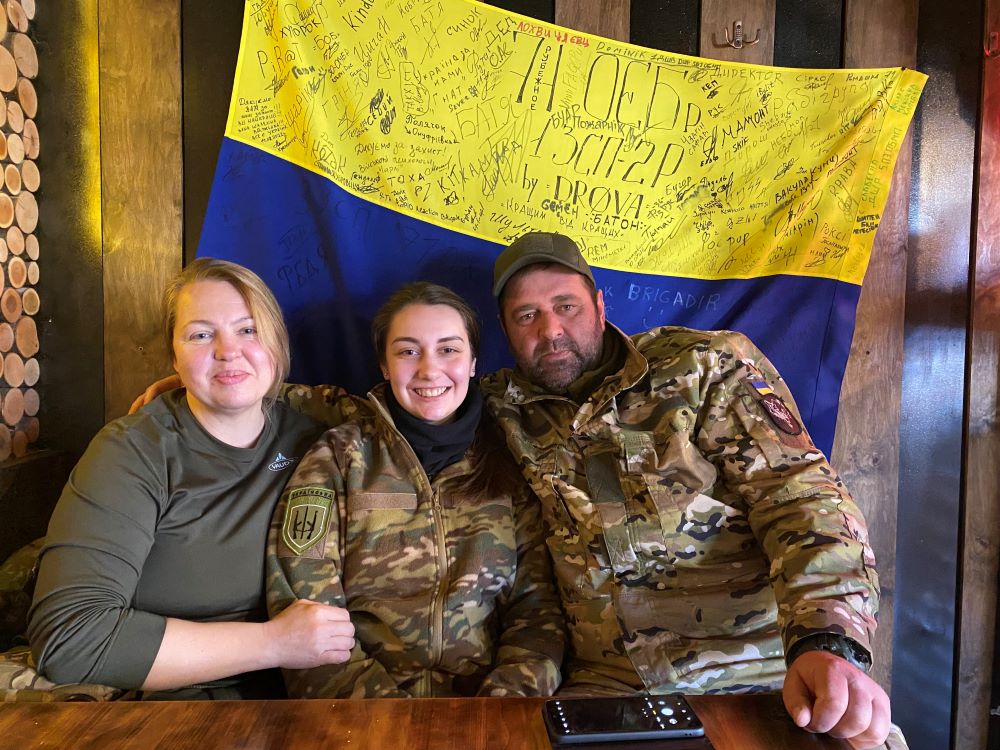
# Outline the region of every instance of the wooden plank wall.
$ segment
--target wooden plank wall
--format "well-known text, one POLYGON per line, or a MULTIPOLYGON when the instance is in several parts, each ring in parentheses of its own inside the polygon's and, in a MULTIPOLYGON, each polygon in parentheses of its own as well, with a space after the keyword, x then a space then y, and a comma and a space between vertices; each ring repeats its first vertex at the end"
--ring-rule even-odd
POLYGON ((163 374, 169 359, 161 337, 162 314, 159 302, 165 283, 182 265, 182 210, 180 18, 178 0, 145 0, 139 13, 131 0, 99 0, 100 119, 102 179, 102 224, 104 251, 105 385, 105 413, 107 420, 124 414, 135 395, 163 374))
MULTIPOLYGON (((879 625, 874 644, 877 659, 873 670, 877 680, 889 690, 892 665, 894 589, 899 470, 899 432, 903 350, 911 147, 909 134, 900 150, 887 203, 876 238, 862 290, 851 353, 843 383, 832 461, 865 513, 878 564, 881 583, 879 625)), ((862 0, 847 0, 844 21, 844 67, 916 66, 917 0, 885 0, 876 4, 862 0)))
MULTIPOLYGON (((958 695, 954 717, 955 746, 959 748, 986 748, 990 713, 992 672, 996 658, 994 651, 996 625, 1000 514, 1000 419, 1000 378, 997 371, 1000 360, 1000 173, 996 165, 1000 164, 1000 48, 990 58, 983 54, 978 181, 978 197, 972 309, 969 348, 969 384, 967 442, 967 475, 959 623, 959 648, 957 673, 958 695)), ((1000 33, 1000 0, 988 0, 986 6, 985 45, 991 33, 1000 33)))
POLYGON ((555 0, 555 23, 563 26, 625 42, 629 42, 630 30, 630 0, 594 0, 584 3, 567 0, 555 0))

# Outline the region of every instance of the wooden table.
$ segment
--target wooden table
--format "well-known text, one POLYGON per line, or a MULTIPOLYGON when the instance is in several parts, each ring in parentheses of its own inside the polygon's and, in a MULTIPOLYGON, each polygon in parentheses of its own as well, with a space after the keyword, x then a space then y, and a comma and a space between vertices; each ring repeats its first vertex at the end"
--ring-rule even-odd
MULTIPOLYGON (((0 747, 37 750, 139 748, 211 750, 233 748, 256 750, 314 748, 331 750, 546 750, 550 747, 541 717, 541 699, 485 699, 253 701, 237 702, 163 702, 0 704, 0 747)), ((756 696, 693 696, 689 700, 704 723, 715 750, 848 750, 847 742, 804 732, 793 726, 776 695, 756 696)), ((672 750, 676 745, 662 742, 621 745, 624 750, 672 750)))

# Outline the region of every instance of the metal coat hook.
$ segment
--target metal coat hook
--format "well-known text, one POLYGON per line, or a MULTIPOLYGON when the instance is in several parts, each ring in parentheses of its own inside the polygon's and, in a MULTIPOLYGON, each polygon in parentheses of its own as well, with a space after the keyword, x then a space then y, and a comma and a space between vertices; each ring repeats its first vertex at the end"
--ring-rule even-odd
POLYGON ((751 46, 757 44, 760 40, 760 29, 757 30, 756 37, 752 40, 744 40, 743 33, 743 25, 741 20, 733 23, 733 36, 730 40, 729 29, 725 27, 724 32, 726 41, 725 44, 720 44, 716 36, 713 32, 713 44, 718 47, 729 46, 735 49, 741 49, 745 46, 751 46))

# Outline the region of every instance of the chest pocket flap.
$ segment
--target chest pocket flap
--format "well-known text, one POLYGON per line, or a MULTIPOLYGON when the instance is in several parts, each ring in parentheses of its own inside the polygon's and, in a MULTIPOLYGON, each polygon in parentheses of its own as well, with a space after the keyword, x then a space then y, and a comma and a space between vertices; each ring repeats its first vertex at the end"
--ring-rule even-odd
POLYGON ((416 510, 418 502, 416 493, 365 492, 354 492, 347 495, 347 509, 349 513, 361 511, 382 510, 416 510))

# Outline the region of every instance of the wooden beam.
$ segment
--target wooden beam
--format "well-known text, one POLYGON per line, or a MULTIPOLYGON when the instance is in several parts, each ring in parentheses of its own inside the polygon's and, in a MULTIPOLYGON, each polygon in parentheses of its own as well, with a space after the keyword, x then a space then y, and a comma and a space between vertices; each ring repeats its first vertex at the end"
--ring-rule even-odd
MULTIPOLYGON (((976 242, 969 363, 966 381, 969 385, 967 437, 965 512, 962 549, 962 568, 958 635, 959 643, 954 729, 955 748, 983 748, 987 746, 991 700, 990 694, 995 658, 998 561, 1000 554, 1000 443, 1000 401, 997 363, 1000 359, 1000 173, 996 170, 1000 160, 1000 48, 989 57, 983 55, 977 209, 976 242)), ((1000 0, 987 0, 984 47, 990 43, 990 34, 1000 34, 1000 0)))
POLYGON ((167 279, 180 268, 182 255, 182 189, 180 16, 178 0, 147 0, 139 13, 131 0, 99 0, 99 36, 102 227, 104 245, 105 413, 107 420, 124 414, 135 395, 168 370, 169 360, 161 335, 162 314, 158 302, 167 279))
MULTIPOLYGON (((892 663, 896 522, 898 504, 900 400, 902 380, 903 338, 911 151, 911 138, 908 134, 902 146, 861 293, 852 348, 843 382, 832 462, 864 511, 878 565, 882 593, 878 628, 873 645, 875 652, 874 678, 889 691, 892 663)), ((875 4, 868 0, 847 0, 844 31, 845 67, 915 66, 916 56, 917 0, 887 0, 875 4)))
POLYGON ((577 0, 555 0, 555 23, 558 25, 620 41, 628 42, 630 33, 630 0, 588 0, 584 2, 577 0))
POLYGON ((702 0, 701 11, 700 56, 707 58, 745 63, 768 65, 773 64, 775 16, 775 0, 702 0), (736 22, 742 26, 742 41, 737 40, 736 22), (727 42, 726 33, 731 43, 743 45, 739 48, 734 48, 727 42))

